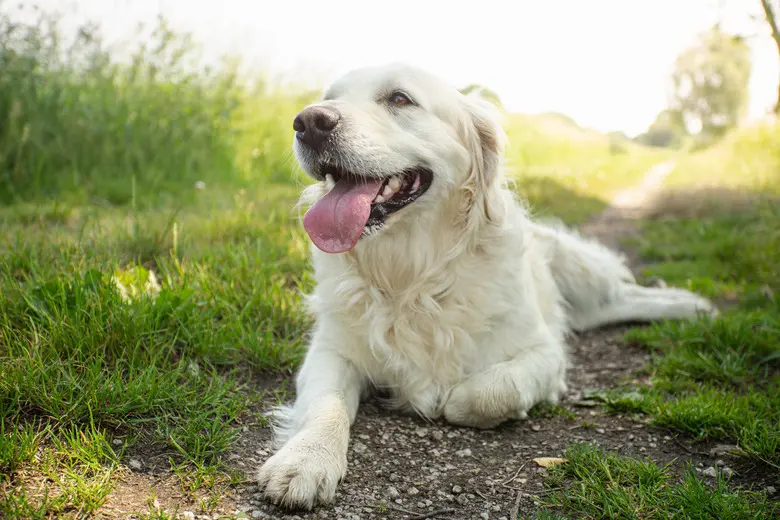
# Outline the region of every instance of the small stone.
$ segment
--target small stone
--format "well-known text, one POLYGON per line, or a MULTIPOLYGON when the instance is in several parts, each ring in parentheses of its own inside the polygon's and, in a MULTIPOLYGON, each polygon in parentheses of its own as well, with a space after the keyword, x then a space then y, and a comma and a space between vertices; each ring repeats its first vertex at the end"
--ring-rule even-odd
POLYGON ((398 474, 397 473, 393 473, 389 476, 389 480, 392 482, 397 482, 401 480, 398 474))
POLYGON ((434 440, 439 441, 441 441, 443 438, 443 432, 442 432, 439 430, 435 430, 431 432, 431 436, 434 440))
POLYGON ((636 437, 632 434, 629 434, 628 436, 628 440, 633 441, 635 438, 636 437))
POLYGON ((357 441, 356 441, 353 446, 353 450, 354 452, 359 454, 364 453, 367 449, 366 445, 361 442, 357 441))
POLYGON ((112 440, 112 444, 116 445, 118 446, 123 444, 123 442, 122 440, 117 438, 112 440))
POLYGON ((452 492, 455 494, 459 494, 463 492, 462 487, 458 485, 454 485, 452 489, 452 492))
POLYGON ((768 495, 773 495, 777 493, 776 488, 773 486, 767 486, 765 489, 768 495))
POLYGON ((456 502, 460 504, 461 505, 467 505, 469 501, 467 496, 465 494, 461 494, 456 497, 456 502))
POLYGON ((142 467, 142 463, 139 460, 135 459, 130 459, 128 464, 131 469, 136 470, 141 470, 143 466, 142 467))
POLYGON ((185 520, 194 520, 195 518, 195 514, 191 511, 186 511, 186 510, 182 512, 182 516, 184 519, 185 520))
POLYGON ((400 494, 398 490, 395 486, 390 486, 388 489, 388 495, 392 498, 396 498, 401 495, 400 494))
POLYGON ((596 432, 600 434, 604 434, 605 433, 605 429, 603 428, 596 428, 596 432))
POLYGON ((718 459, 715 464, 717 465, 715 466, 721 467, 725 465, 725 463, 722 459, 718 459))
POLYGON ((416 495, 420 492, 419 491, 416 487, 412 486, 407 491, 408 494, 411 495, 416 495))
POLYGON ((724 475, 726 478, 730 478, 733 474, 734 472, 731 468, 727 467, 723 467, 722 471, 724 475))
POLYGON ((428 434, 428 430, 427 428, 423 428, 421 427, 416 429, 415 433, 418 437, 423 438, 427 436, 428 434))
POLYGON ((463 458, 463 457, 467 457, 472 455, 472 452, 470 448, 466 448, 461 450, 456 451, 456 456, 463 458))
POLYGON ((702 471, 703 476, 704 475, 713 478, 717 476, 717 470, 713 467, 711 466, 702 471))
POLYGON ((249 515, 253 518, 257 519, 262 518, 266 518, 268 517, 267 513, 264 512, 260 510, 255 510, 249 513, 249 515))
POLYGON ((540 431, 541 429, 540 425, 536 424, 535 424, 531 426, 531 429, 536 432, 540 431))
POLYGON ((486 512, 482 512, 484 513, 480 513, 480 518, 482 518, 484 520, 489 520, 489 514, 486 512))
POLYGON ((650 444, 649 442, 649 447, 652 448, 657 448, 657 443, 655 442, 651 442, 650 444))
POLYGON ((646 450, 646 448, 644 447, 640 447, 639 450, 641 452, 645 452, 646 450))

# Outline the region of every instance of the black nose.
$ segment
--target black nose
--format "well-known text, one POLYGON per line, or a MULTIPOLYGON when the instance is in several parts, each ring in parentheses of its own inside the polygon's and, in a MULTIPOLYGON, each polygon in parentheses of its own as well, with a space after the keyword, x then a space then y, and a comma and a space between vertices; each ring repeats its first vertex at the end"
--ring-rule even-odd
POLYGON ((322 145, 337 125, 340 119, 340 114, 336 111, 329 108, 317 106, 304 108, 295 118, 293 122, 293 128, 296 132, 297 138, 305 144, 313 148, 317 148, 322 145))

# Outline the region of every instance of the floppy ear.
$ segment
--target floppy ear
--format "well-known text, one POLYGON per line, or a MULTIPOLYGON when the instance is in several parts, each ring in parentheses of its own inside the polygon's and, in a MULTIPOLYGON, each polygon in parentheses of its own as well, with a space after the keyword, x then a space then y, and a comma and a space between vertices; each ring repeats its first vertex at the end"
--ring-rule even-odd
POLYGON ((475 208, 482 209, 487 219, 491 221, 491 214, 489 201, 491 192, 497 183, 500 182, 501 166, 504 151, 506 136, 501 126, 497 107, 483 98, 477 92, 463 96, 463 102, 466 108, 467 120, 463 122, 464 141, 472 160, 467 179, 463 185, 465 210, 469 213, 475 208))

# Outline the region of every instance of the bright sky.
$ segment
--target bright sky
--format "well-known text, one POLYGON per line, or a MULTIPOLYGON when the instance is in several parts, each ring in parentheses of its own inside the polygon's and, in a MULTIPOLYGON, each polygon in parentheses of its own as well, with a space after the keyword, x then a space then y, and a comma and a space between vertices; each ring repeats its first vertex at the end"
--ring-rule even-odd
POLYGON ((580 123, 603 131, 622 130, 632 135, 645 130, 665 104, 667 83, 675 57, 698 33, 720 19, 726 28, 755 33, 758 26, 761 35, 751 39, 754 59, 750 111, 752 117, 760 117, 775 100, 779 71, 777 55, 764 24, 749 20, 749 14, 760 14, 760 0, 476 0, 459 8, 456 1, 402 0, 375 2, 366 0, 39 0, 35 3, 47 9, 55 6, 61 10, 74 3, 79 15, 100 21, 109 37, 125 38, 139 21, 152 22, 159 12, 169 19, 173 27, 192 32, 209 56, 236 52, 259 67, 290 77, 321 85, 352 68, 401 60, 427 68, 460 87, 475 81, 495 90, 510 110, 524 112, 559 111, 572 117, 580 123))

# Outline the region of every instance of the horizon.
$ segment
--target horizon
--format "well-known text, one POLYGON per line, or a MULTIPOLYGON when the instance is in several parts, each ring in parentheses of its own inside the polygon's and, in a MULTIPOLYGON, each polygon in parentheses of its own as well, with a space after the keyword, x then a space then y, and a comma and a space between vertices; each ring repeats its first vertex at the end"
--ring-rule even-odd
POLYGON ((224 0, 218 4, 180 0, 70 0, 64 5, 56 0, 35 2, 45 11, 75 9, 79 14, 69 16, 65 24, 95 20, 109 43, 129 38, 138 22, 151 24, 160 13, 175 31, 191 33, 207 64, 226 54, 238 55, 247 66, 295 83, 319 89, 349 69, 399 60, 429 70, 459 88, 475 82, 496 92, 509 112, 529 114, 558 113, 568 116, 581 126, 604 132, 622 132, 632 137, 643 132, 666 106, 669 79, 675 58, 698 34, 719 20, 726 31, 761 33, 749 40, 753 60, 747 121, 763 117, 776 101, 780 62, 766 26, 750 19, 750 14, 761 14, 758 0, 751 7, 724 0, 691 0, 676 6, 674 0, 641 1, 595 0, 587 5, 571 0, 553 5, 522 2, 508 7, 496 0, 483 0, 479 9, 447 9, 445 2, 398 0, 393 5, 369 6, 354 0, 335 0, 327 6, 313 0, 268 4, 237 0, 224 0), (444 24, 443 16, 454 16, 454 20, 444 24))

